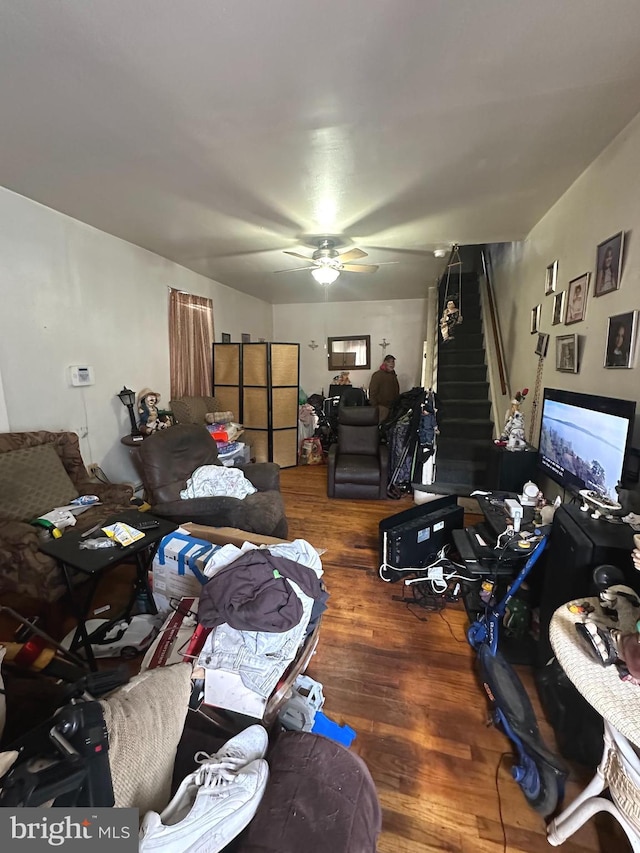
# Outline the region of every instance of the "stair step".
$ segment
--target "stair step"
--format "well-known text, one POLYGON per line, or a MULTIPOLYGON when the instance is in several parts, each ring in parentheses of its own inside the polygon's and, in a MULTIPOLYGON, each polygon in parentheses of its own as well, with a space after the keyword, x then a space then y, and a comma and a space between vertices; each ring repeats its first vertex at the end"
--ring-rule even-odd
POLYGON ((462 399, 487 400, 489 388, 488 382, 484 381, 469 382, 461 381, 449 381, 441 384, 439 381, 437 394, 441 401, 462 399))
POLYGON ((493 429, 493 425, 491 421, 487 419, 455 418, 439 419, 439 427, 442 434, 446 433, 447 437, 467 440, 470 439, 486 439, 488 443, 492 437, 493 429))
POLYGON ((464 365, 439 365, 438 374, 438 384, 451 381, 486 381, 486 365, 469 363, 464 365))
POLYGON ((447 432, 443 432, 438 438, 437 445, 437 460, 444 460, 448 459, 466 462, 484 464, 488 458, 490 440, 483 438, 474 438, 470 437, 462 442, 459 438, 453 437, 447 432))
POLYGON ((484 347, 483 333, 479 332, 465 333, 464 324, 455 330, 455 338, 445 343, 440 343, 440 349, 447 349, 453 346, 459 350, 480 349, 484 347))
POLYGON ((476 364, 480 363, 485 364, 485 352, 483 348, 471 349, 458 349, 455 343, 439 348, 438 357, 438 363, 439 367, 446 365, 457 365, 476 364))
POLYGON ((460 419, 467 418, 489 420, 490 416, 491 404, 489 400, 482 400, 454 399, 446 400, 438 399, 438 422, 444 425, 449 418, 460 419))

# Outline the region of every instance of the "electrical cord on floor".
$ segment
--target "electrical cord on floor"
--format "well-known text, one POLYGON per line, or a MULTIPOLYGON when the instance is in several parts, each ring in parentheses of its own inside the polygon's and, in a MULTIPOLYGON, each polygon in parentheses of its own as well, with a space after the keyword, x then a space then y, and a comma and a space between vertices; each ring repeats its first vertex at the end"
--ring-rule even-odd
POLYGON ((500 822, 503 836, 503 853, 506 853, 507 849, 507 844, 506 829, 503 816, 500 790, 498 781, 500 768, 505 757, 509 756, 510 752, 504 752, 500 755, 495 772, 495 785, 498 801, 498 806, 500 822))
POLYGON ((466 638, 462 639, 456 637, 452 627, 449 621, 444 615, 442 611, 439 611, 439 615, 444 622, 447 626, 452 637, 456 642, 466 645, 468 642, 466 638))

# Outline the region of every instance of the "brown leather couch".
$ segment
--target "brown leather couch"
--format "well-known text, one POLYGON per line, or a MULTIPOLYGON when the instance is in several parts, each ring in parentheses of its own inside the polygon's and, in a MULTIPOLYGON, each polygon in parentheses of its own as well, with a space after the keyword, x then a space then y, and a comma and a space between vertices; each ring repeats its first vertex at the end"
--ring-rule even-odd
POLYGON ((190 521, 208 526, 229 526, 260 534, 283 538, 287 538, 288 526, 279 481, 279 466, 273 463, 259 463, 240 466, 248 479, 259 491, 241 500, 233 497, 205 497, 182 500, 179 495, 196 469, 205 465, 220 465, 216 444, 204 425, 177 424, 169 429, 150 435, 139 447, 139 465, 147 499, 152 507, 152 513, 179 523, 190 521))
MULTIPOLYGON (((62 596, 66 589, 62 575, 55 560, 40 551, 38 545, 39 541, 36 528, 26 521, 0 515, 0 598, 7 604, 7 597, 18 598, 26 596, 39 602, 52 603, 62 596)), ((125 484, 104 484, 92 481, 88 474, 80 452, 78 436, 72 432, 33 431, 0 434, 0 455, 46 444, 52 445, 72 483, 79 495, 95 494, 101 499, 101 504, 91 508, 78 517, 76 529, 81 530, 87 529, 108 516, 123 509, 131 509, 130 500, 133 495, 132 486, 125 484)), ((7 488, 7 483, 2 483, 3 490, 7 488)), ((56 508, 54 503, 48 510, 56 508)))
POLYGON ((338 415, 338 441, 329 449, 327 476, 327 493, 329 497, 352 499, 381 499, 386 497, 388 470, 388 449, 386 445, 381 445, 378 424, 378 407, 360 406, 341 406, 338 415))

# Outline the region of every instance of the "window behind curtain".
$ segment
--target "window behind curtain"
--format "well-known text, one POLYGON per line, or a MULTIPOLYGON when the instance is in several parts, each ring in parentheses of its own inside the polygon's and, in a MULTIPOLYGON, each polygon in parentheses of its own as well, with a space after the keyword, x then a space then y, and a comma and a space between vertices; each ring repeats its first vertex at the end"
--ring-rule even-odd
POLYGON ((210 299, 185 293, 174 289, 170 289, 169 320, 170 374, 171 398, 175 399, 185 396, 210 396, 212 392, 212 347, 214 336, 212 303, 210 299))

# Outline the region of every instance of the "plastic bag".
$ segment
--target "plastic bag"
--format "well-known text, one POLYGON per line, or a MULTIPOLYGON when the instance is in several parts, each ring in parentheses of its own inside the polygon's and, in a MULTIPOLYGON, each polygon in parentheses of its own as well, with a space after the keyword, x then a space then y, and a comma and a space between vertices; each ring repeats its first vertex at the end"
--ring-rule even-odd
POLYGON ((314 436, 315 437, 305 438, 300 442, 299 459, 299 464, 304 465, 315 465, 322 464, 324 459, 321 441, 320 437, 314 436))

